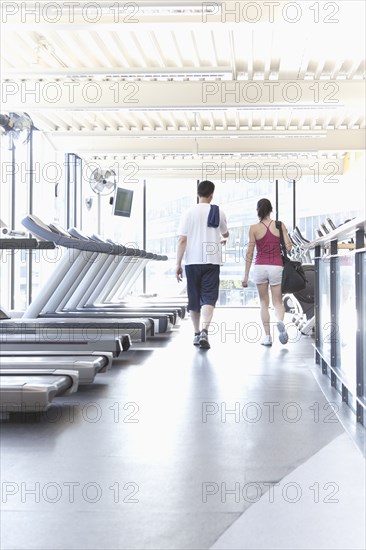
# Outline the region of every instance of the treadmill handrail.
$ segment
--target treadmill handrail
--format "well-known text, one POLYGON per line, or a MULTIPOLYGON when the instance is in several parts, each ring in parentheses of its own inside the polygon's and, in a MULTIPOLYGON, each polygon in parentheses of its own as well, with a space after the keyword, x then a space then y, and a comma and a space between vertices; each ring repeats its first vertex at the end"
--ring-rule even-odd
POLYGON ((87 241, 75 238, 57 234, 48 226, 37 217, 33 215, 28 215, 22 220, 22 224, 32 233, 46 240, 51 241, 61 246, 68 248, 75 248, 75 249, 108 254, 120 255, 125 253, 126 248, 120 245, 113 246, 107 243, 101 243, 94 241, 87 241))
MULTIPOLYGON (((87 237, 87 241, 84 236, 80 233, 80 238, 60 234, 46 224, 36 216, 32 214, 27 216, 22 220, 22 224, 32 233, 43 239, 68 248, 74 248, 80 250, 116 255, 121 255, 150 258, 150 253, 136 248, 129 248, 119 244, 112 244, 111 242, 94 240, 87 237)), ((168 260, 168 256, 152 253, 151 259, 162 261, 168 260)), ((79 232, 75 230, 75 235, 79 232)), ((71 229, 68 231, 71 233, 71 229)))

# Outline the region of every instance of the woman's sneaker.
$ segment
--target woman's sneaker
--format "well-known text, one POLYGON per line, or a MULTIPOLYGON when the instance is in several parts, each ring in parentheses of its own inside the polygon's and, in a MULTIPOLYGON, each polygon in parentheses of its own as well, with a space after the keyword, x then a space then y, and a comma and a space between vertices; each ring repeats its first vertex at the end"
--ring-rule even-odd
POLYGON ((281 321, 280 320, 277 324, 277 328, 279 332, 279 339, 281 343, 282 344, 286 344, 288 341, 288 336, 284 323, 281 321))
POLYGON ((272 337, 270 335, 266 335, 264 339, 261 341, 261 345, 269 347, 270 346, 272 346, 272 337))
POLYGON ((200 336, 200 332, 196 333, 195 333, 193 341, 193 345, 198 346, 199 346, 200 336))

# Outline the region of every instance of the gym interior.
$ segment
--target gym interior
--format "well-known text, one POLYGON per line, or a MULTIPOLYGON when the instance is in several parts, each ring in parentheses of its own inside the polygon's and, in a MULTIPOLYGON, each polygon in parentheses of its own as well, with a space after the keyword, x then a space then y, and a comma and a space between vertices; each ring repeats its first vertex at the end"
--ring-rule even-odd
POLYGON ((1 546, 3 550, 255 549, 360 550, 365 548, 366 300, 365 87, 365 5, 363 1, 311 2, 216 1, 56 2, 34 1, 1 3, 1 141, 0 230, 1 266, 0 313, 1 546), (197 184, 205 179, 215 183, 214 202, 226 213, 229 236, 222 248, 219 295, 209 333, 211 349, 194 347, 185 276, 179 284, 176 278, 178 227, 183 213, 197 203, 197 184), (260 198, 270 199, 274 218, 285 223, 292 244, 291 259, 302 263, 307 283, 302 291, 283 294, 288 343, 278 341, 273 308, 270 303, 272 347, 260 346, 263 335, 257 287, 251 274, 247 288, 242 285, 250 227, 258 221, 256 206, 260 198))

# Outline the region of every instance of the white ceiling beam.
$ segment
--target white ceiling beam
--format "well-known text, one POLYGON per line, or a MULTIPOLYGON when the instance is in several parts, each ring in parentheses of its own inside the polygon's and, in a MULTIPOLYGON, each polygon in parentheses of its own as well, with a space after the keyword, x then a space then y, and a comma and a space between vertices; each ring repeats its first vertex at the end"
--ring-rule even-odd
MULTIPOLYGON (((127 54, 126 50, 122 41, 123 36, 121 36, 121 33, 111 31, 110 33, 106 32, 104 37, 107 45, 114 55, 119 61, 122 65, 124 70, 129 67, 130 67, 131 63, 129 61, 126 56, 127 54)), ((118 63, 116 66, 118 71, 118 63)))
POLYGON ((155 174, 170 176, 178 175, 195 176, 202 180, 209 178, 216 180, 245 180, 252 181, 260 175, 262 179, 288 178, 295 177, 299 180, 306 175, 316 176, 323 175, 335 177, 343 173, 343 158, 312 157, 307 159, 288 157, 281 158, 275 157, 236 157, 230 158, 218 156, 201 158, 191 155, 185 157, 180 155, 168 156, 164 158, 155 156, 153 161, 148 155, 144 158, 138 156, 115 155, 99 158, 85 156, 84 161, 98 164, 102 169, 112 165, 121 176, 125 171, 130 169, 130 163, 134 162, 136 166, 136 177, 148 177, 155 174))
POLYGON ((56 131, 57 127, 57 126, 54 121, 49 119, 50 118, 42 115, 44 114, 38 113, 32 118, 35 127, 38 128, 38 126, 43 127, 41 128, 47 132, 52 132, 56 131))
MULTIPOLYGON (((187 129, 185 132, 191 132, 192 125, 186 112, 183 112, 182 115, 183 115, 183 119, 185 123, 185 125, 187 129)), ((179 133, 180 135, 180 132, 179 133)))
POLYGON ((347 123, 347 127, 350 131, 359 119, 360 118, 360 114, 358 113, 354 114, 350 114, 346 123, 347 123))
POLYGON ((184 51, 184 47, 180 46, 178 42, 177 37, 175 32, 171 31, 171 36, 176 52, 175 59, 178 60, 177 66, 184 67, 184 62, 182 54, 182 48, 184 51))
MULTIPOLYGON (((322 124, 322 128, 323 130, 327 130, 328 128, 328 126, 332 118, 332 113, 328 113, 328 115, 324 117, 321 123, 322 124)), ((349 129, 351 129, 350 127, 349 129)))
POLYGON ((332 71, 330 77, 332 79, 336 79, 339 74, 339 73, 344 61, 343 57, 342 59, 339 59, 334 62, 333 65, 332 71))
POLYGON ((213 65, 218 67, 219 63, 217 51, 215 35, 214 34, 212 30, 210 33, 211 42, 211 46, 213 54, 214 61, 213 65))
POLYGON ((111 128, 115 131, 119 130, 118 129, 118 126, 112 115, 112 113, 106 113, 106 112, 102 114, 99 114, 99 116, 103 122, 106 128, 110 127, 111 128))
POLYGON ((93 66, 98 64, 98 60, 95 56, 94 47, 90 46, 91 50, 86 50, 83 46, 83 38, 81 33, 70 33, 66 40, 69 48, 71 48, 73 62, 71 66, 80 65, 87 68, 91 71, 93 66))
MULTIPOLYGON (((160 126, 162 127, 164 131, 167 131, 167 125, 160 113, 154 113, 158 121, 160 126)), ((145 119, 149 119, 149 117, 148 117, 145 112, 145 119)), ((150 123, 150 128, 154 127, 151 124, 150 123)))
POLYGON ((104 42, 104 36, 103 36, 97 32, 91 32, 89 36, 90 44, 95 58, 99 59, 98 60, 98 65, 106 67, 107 70, 113 67, 113 63, 104 42))
POLYGON ((202 132, 203 130, 203 124, 201 114, 199 112, 195 112, 195 118, 196 126, 200 127, 198 131, 202 132))
POLYGON ((252 131, 253 129, 253 110, 249 110, 248 115, 248 123, 249 131, 252 131))
POLYGON ((250 82, 253 78, 253 74, 254 56, 254 31, 252 28, 248 34, 248 49, 246 53, 247 60, 247 78, 250 82))
POLYGON ((155 51, 157 59, 158 59, 159 66, 161 69, 166 67, 166 63, 163 57, 163 55, 159 44, 156 38, 155 33, 151 31, 148 34, 149 39, 155 51))
MULTIPOLYGON (((17 67, 24 65, 27 66, 29 63, 30 51, 31 55, 32 62, 36 61, 36 54, 37 40, 28 34, 25 40, 22 39, 21 33, 14 33, 13 39, 11 44, 11 48, 5 48, 6 40, 2 37, 1 52, 2 56, 4 54, 9 55, 11 62, 17 67), (24 41, 26 42, 27 46, 24 48, 24 41)), ((5 66, 1 67, 1 71, 5 70, 5 66)))
MULTIPOLYGON (((91 79, 100 77, 111 78, 115 77, 122 78, 142 78, 146 77, 155 78, 171 78, 184 76, 188 78, 191 77, 200 77, 210 79, 210 77, 225 78, 231 78, 232 70, 230 66, 217 66, 188 67, 182 66, 178 68, 174 67, 169 68, 162 64, 161 59, 161 68, 148 66, 144 68, 140 66, 136 67, 117 66, 109 68, 97 66, 92 68, 77 67, 72 62, 68 68, 56 67, 57 68, 43 67, 26 67, 23 69, 9 67, 7 68, 2 68, 2 78, 6 78, 18 80, 31 79, 47 79, 84 78, 82 77, 91 79)), ((121 57, 123 55, 116 51, 113 55, 121 57)))
POLYGON ((195 37, 194 32, 191 30, 190 34, 192 39, 193 49, 194 60, 197 68, 201 66, 201 61, 199 57, 199 51, 195 37))
MULTIPOLYGON (((67 35, 58 32, 59 29, 53 29, 52 33, 50 29, 49 32, 44 34, 46 41, 54 47, 57 57, 61 59, 62 63, 68 67, 72 67, 76 65, 75 57, 75 53, 73 49, 73 45, 67 40, 67 35), (52 40, 51 38, 49 35, 52 35, 52 40)), ((34 72, 41 71, 41 74, 44 70, 48 71, 49 70, 57 72, 58 71, 69 71, 65 66, 60 67, 60 63, 55 63, 55 59, 51 67, 44 68, 42 67, 33 67, 29 69, 28 65, 19 72, 25 71, 23 78, 27 77, 26 76, 26 72, 29 70, 34 72)))
POLYGON ((293 114, 293 110, 291 108, 288 113, 288 115, 285 125, 286 130, 289 130, 289 128, 291 124, 293 114))
MULTIPOLYGON (((159 1, 160 8, 155 10, 147 10, 146 6, 151 4, 138 0, 134 2, 90 2, 83 0, 76 2, 48 2, 44 0, 20 2, 3 0, 1 4, 1 20, 6 28, 31 27, 35 25, 47 29, 52 29, 57 25, 59 29, 77 31, 98 27, 101 31, 118 29, 123 32, 135 25, 144 30, 160 27, 165 28, 188 26, 190 28, 197 27, 216 28, 223 25, 235 28, 239 24, 245 29, 255 25, 268 27, 279 26, 284 32, 295 23, 297 28, 307 30, 314 33, 314 27, 325 28, 331 26, 325 19, 326 11, 322 10, 320 21, 315 25, 315 17, 314 8, 307 7, 305 2, 300 2, 301 15, 299 20, 296 20, 296 13, 292 14, 286 7, 291 3, 281 0, 276 2, 259 0, 251 2, 228 0, 216 0, 212 2, 191 1, 188 6, 185 1, 171 2, 159 1), (177 9, 167 9, 171 4, 186 5, 187 10, 177 9)), ((351 24, 363 29, 364 14, 362 10, 363 2, 351 2, 347 0, 345 11, 349 11, 353 20, 351 24)), ((350 19, 343 16, 345 12, 341 12, 331 20, 338 23, 336 31, 341 36, 350 19)))
POLYGON ((239 136, 235 138, 227 137, 230 133, 220 132, 220 138, 209 135, 205 138, 199 131, 192 131, 185 138, 177 136, 172 140, 168 132, 161 138, 156 131, 150 139, 141 139, 141 133, 137 131, 127 134, 123 132, 116 134, 112 132, 55 132, 50 136, 57 150, 78 151, 84 153, 102 153, 117 154, 123 152, 131 154, 148 153, 181 153, 190 154, 195 151, 199 154, 236 153, 281 153, 295 153, 336 151, 365 151, 366 141, 365 132, 361 130, 335 130, 326 132, 326 137, 313 137, 297 137, 281 137, 277 139, 269 132, 264 133, 269 137, 255 137, 251 134, 246 137, 239 136))
POLYGON ((142 110, 211 109, 223 110, 232 109, 247 109, 251 110, 282 108, 290 109, 299 108, 324 109, 353 108, 358 107, 363 110, 366 87, 366 82, 361 80, 351 81, 268 81, 246 82, 242 81, 228 82, 201 82, 197 81, 177 82, 155 82, 95 81, 85 82, 69 80, 23 81, 8 80, 1 83, 3 110, 49 110, 114 110, 135 111, 142 110))
POLYGON ((229 34, 230 51, 230 55, 232 70, 232 80, 237 80, 237 73, 236 60, 237 58, 235 50, 235 47, 234 34, 232 30, 229 34))
POLYGON ((271 33, 270 46, 268 50, 267 49, 267 54, 265 58, 264 73, 264 80, 269 80, 271 72, 271 66, 272 60, 274 56, 274 32, 272 31, 271 33))
POLYGON ((355 75, 361 65, 361 59, 354 61, 353 62, 348 75, 348 78, 352 79, 355 75))
POLYGON ((137 61, 139 65, 143 67, 148 65, 148 63, 145 52, 140 42, 138 37, 138 33, 134 32, 134 29, 130 34, 132 39, 135 46, 135 47, 130 49, 129 54, 136 59, 137 57, 137 61))
POLYGON ((75 31, 96 27, 111 28, 122 27, 140 26, 173 25, 213 25, 224 24, 237 26, 238 23, 269 23, 285 21, 282 9, 286 3, 282 0, 275 3, 257 1, 258 9, 254 11, 246 9, 245 3, 228 0, 217 0, 213 2, 202 2, 192 1, 187 3, 183 0, 176 2, 159 2, 160 8, 153 13, 153 5, 147 10, 149 3, 140 1, 120 3, 112 2, 87 2, 83 0, 76 2, 70 2, 50 3, 44 0, 39 0, 35 2, 30 1, 18 3, 7 1, 2 2, 1 12, 2 20, 8 27, 13 28, 17 25, 37 25, 47 28, 52 28, 56 24, 61 27, 75 31), (186 5, 186 10, 176 8, 186 5), (169 10, 169 5, 174 7, 169 10))
POLYGON ((303 80, 304 79, 308 69, 309 61, 310 58, 309 53, 309 39, 307 36, 304 41, 299 69, 298 68, 297 78, 301 80, 303 80))

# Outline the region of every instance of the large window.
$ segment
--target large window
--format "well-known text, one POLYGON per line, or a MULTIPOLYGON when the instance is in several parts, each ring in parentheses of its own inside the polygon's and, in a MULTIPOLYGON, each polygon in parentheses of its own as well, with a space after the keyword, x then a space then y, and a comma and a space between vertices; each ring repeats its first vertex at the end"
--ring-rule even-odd
MULTIPOLYGON (((85 162, 79 165, 76 199, 77 224, 81 230, 88 234, 96 233, 128 246, 143 248, 169 257, 167 262, 149 262, 146 274, 146 292, 162 294, 184 294, 184 284, 178 285, 174 277, 177 241, 177 229, 182 212, 196 203, 196 179, 151 178, 146 181, 146 212, 144 212, 144 182, 131 162, 116 161, 110 168, 115 169, 117 186, 134 191, 131 217, 114 216, 110 199, 115 196, 95 193, 90 186, 90 170, 85 162)), ((67 223, 67 195, 65 155, 54 151, 42 133, 35 131, 33 135, 33 171, 31 176, 28 144, 17 142, 12 159, 12 151, 5 147, 2 151, 1 182, 1 219, 9 228, 22 229, 21 220, 30 210, 46 222, 55 221, 65 227, 67 223), (12 175, 12 161, 16 162, 12 175)), ((222 181, 217 177, 214 201, 222 206, 227 215, 230 237, 223 251, 224 264, 221 269, 221 285, 218 305, 247 306, 258 305, 256 286, 250 280, 249 289, 243 289, 241 284, 244 268, 249 226, 257 221, 256 206, 258 199, 265 197, 271 200, 274 210, 276 206, 275 181, 228 180, 222 181)), ((315 181, 313 176, 304 176, 296 182, 296 223, 305 237, 311 241, 314 237, 314 230, 330 216, 335 226, 353 217, 365 214, 365 190, 363 182, 361 159, 357 169, 335 178, 324 176, 315 181)), ((32 270, 27 267, 28 253, 23 251, 12 255, 3 252, 1 299, 5 307, 19 309, 26 308, 29 282, 32 281, 33 295, 54 268, 55 259, 33 254, 32 270)), ((278 215, 291 231, 293 224, 293 183, 282 179, 278 183, 278 215)), ((142 291, 142 276, 133 292, 142 291)), ((97 163, 92 167, 108 168, 97 163)), ((53 257, 61 256, 58 251, 53 257)))
POLYGON ((297 216, 297 223, 303 235, 309 240, 317 238, 315 230, 320 227, 320 224, 325 222, 326 217, 330 218, 336 226, 356 216, 364 216, 366 199, 365 195, 364 178, 361 174, 356 175, 352 178, 347 174, 331 178, 327 176, 320 177, 318 182, 311 176, 305 176, 298 181, 296 185, 296 190, 297 198, 296 202, 297 216))
MULTIPOLYGON (((258 306, 258 297, 255 285, 251 281, 248 289, 243 289, 241 283, 244 271, 246 250, 250 225, 257 222, 256 211, 257 201, 263 197, 269 198, 275 209, 275 183, 267 181, 241 181, 230 180, 215 182, 214 203, 220 205, 226 214, 230 236, 223 250, 223 264, 221 268, 219 306, 258 306)), ((196 181, 189 180, 147 180, 147 249, 169 256, 168 264, 150 264, 147 279, 149 292, 154 292, 165 295, 184 291, 184 287, 178 287, 174 277, 175 268, 178 224, 182 212, 196 203, 196 181)), ((292 215, 288 202, 292 200, 292 194, 287 198, 290 182, 279 182, 279 195, 283 213, 282 219, 287 224, 292 215)))
MULTIPOLYGON (((244 273, 246 256, 250 225, 258 222, 256 206, 259 199, 266 198, 271 201, 273 208, 272 217, 276 216, 275 208, 276 202, 275 195, 276 189, 275 182, 263 180, 259 181, 244 181, 226 180, 228 181, 215 183, 215 189, 214 202, 221 206, 227 217, 230 235, 227 243, 223 248, 223 264, 220 275, 220 292, 218 306, 255 306, 259 304, 256 286, 250 277, 248 288, 244 289, 241 283, 244 273)), ((287 226, 291 218, 291 204, 292 196, 290 187, 292 183, 282 180, 278 182, 279 198, 279 217, 287 226)))
MULTIPOLYGON (((133 191, 133 195, 130 216, 122 216, 114 215, 116 189, 111 188, 111 193, 106 195, 99 195, 93 192, 91 188, 87 169, 83 169, 83 194, 84 198, 83 213, 83 231, 89 234, 96 233, 100 233, 102 237, 131 248, 143 249, 143 182, 142 178, 138 177, 138 172, 133 178, 131 175, 131 166, 124 162, 115 162, 110 168, 114 170, 116 174, 115 181, 117 188, 128 189, 133 191), (88 208, 88 200, 92 199, 92 206, 88 208)), ((128 293, 135 295, 143 293, 143 279, 140 275, 128 293)))
MULTIPOLYGON (((0 218, 3 225, 11 229, 11 208, 12 202, 11 198, 12 190, 12 153, 8 146, 8 140, 1 140, 1 155, 0 172, 1 176, 0 195, 0 218)), ((1 262, 0 266, 1 270, 1 276, 0 295, 2 307, 9 309, 11 305, 10 302, 10 283, 11 251, 7 250, 1 250, 1 262)))
POLYGON ((186 283, 184 278, 182 283, 178 284, 175 277, 176 254, 178 227, 181 215, 187 209, 196 204, 197 191, 197 181, 193 180, 173 179, 149 179, 147 183, 146 194, 147 211, 146 222, 147 238, 146 249, 151 252, 168 255, 168 261, 162 262, 152 261, 147 265, 146 288, 148 293, 156 293, 162 296, 185 294, 186 283))
MULTIPOLYGON (((66 174, 65 155, 54 150, 49 142, 41 132, 33 132, 33 156, 34 160, 33 167, 33 186, 32 213, 39 217, 43 221, 48 224, 54 222, 66 228, 66 174)), ((56 263, 61 259, 64 249, 62 248, 57 248, 53 250, 32 251, 32 293, 34 297, 37 293, 52 274, 55 268, 56 263)))
MULTIPOLYGON (((21 222, 27 212, 29 197, 29 144, 19 140, 14 140, 14 148, 5 135, 1 143, 1 155, 2 159, 1 168, 1 220, 8 230, 14 229, 25 234, 25 230, 21 222)), ((2 255, 1 272, 1 298, 3 306, 10 309, 22 310, 26 307, 27 299, 27 287, 28 277, 26 259, 26 252, 21 250, 4 250, 2 255)))
MULTIPOLYGON (((273 207, 272 217, 276 217, 276 182, 263 180, 257 181, 229 179, 225 181, 215 181, 215 189, 214 202, 222 207, 227 216, 230 236, 223 250, 223 264, 221 268, 219 306, 254 306, 259 304, 256 287, 250 279, 248 289, 243 289, 241 285, 245 264, 245 257, 250 225, 257 222, 256 205, 259 198, 269 198, 273 207)), ((176 231, 182 211, 196 202, 196 182, 191 180, 149 179, 147 183, 147 249, 160 253, 167 254, 169 258, 169 267, 150 267, 147 279, 149 291, 167 294, 181 290, 174 281, 174 274, 177 239, 176 231)), ((312 241, 314 232, 329 214, 336 225, 361 213, 362 207, 358 199, 365 192, 356 181, 353 185, 360 193, 350 196, 344 191, 349 182, 346 176, 338 176, 336 182, 325 176, 314 182, 314 176, 303 176, 296 184, 296 220, 293 219, 293 180, 278 180, 278 218, 286 224, 289 231, 293 230, 294 220, 305 237, 312 241)))

